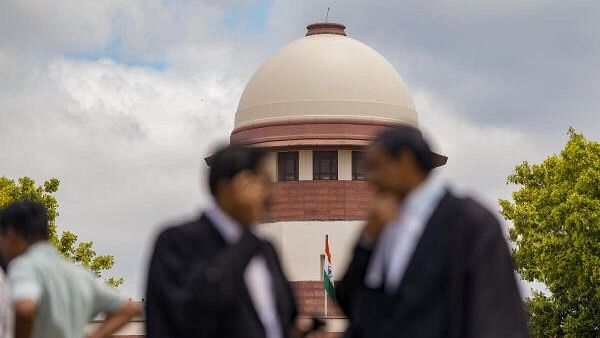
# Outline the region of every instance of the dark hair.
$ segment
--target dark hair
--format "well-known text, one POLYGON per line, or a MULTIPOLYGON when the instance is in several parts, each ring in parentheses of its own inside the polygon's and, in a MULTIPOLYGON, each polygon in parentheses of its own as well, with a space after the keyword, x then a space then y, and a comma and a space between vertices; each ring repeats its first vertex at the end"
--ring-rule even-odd
POLYGON ((231 144, 216 151, 214 155, 209 158, 208 163, 210 167, 209 178, 209 187, 212 195, 216 197, 218 184, 223 180, 230 180, 242 171, 255 171, 259 166, 266 155, 264 151, 258 149, 237 144, 231 144))
POLYGON ((41 240, 46 240, 49 238, 48 221, 48 217, 46 209, 41 203, 29 200, 23 200, 10 203, 0 210, 0 231, 5 232, 10 228, 14 229, 17 233, 25 238, 29 242, 33 242, 41 240))
POLYGON ((374 144, 380 145, 383 150, 389 155, 393 157, 398 157, 404 151, 410 151, 414 156, 419 166, 425 173, 429 173, 432 169, 436 167, 435 155, 431 150, 429 145, 425 140, 419 130, 413 127, 405 126, 398 126, 387 130, 378 135, 374 141, 374 144))

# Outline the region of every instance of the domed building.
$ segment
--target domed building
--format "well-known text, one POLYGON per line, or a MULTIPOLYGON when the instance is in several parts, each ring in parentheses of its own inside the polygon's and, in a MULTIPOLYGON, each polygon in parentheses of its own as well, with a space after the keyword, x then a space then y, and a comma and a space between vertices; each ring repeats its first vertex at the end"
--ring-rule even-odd
MULTIPOLYGON (((270 239, 277 248, 285 270, 295 290, 301 315, 322 317, 326 322, 330 337, 338 337, 346 326, 346 320, 340 310, 329 300, 327 306, 322 280, 325 235, 329 236, 335 277, 342 277, 369 206, 370 189, 366 181, 363 150, 380 130, 400 125, 418 126, 418 117, 410 93, 405 83, 390 63, 372 48, 347 36, 343 25, 334 23, 316 23, 308 26, 306 36, 290 43, 270 57, 255 73, 244 90, 237 109, 231 141, 262 148, 269 153, 268 162, 275 189, 274 203, 269 221, 259 227, 260 232, 270 239)), ((113 337, 143 337, 144 319, 136 319, 113 337)), ((447 158, 438 154, 438 165, 444 164, 447 158)), ((100 325, 96 320, 91 326, 100 325)))
MULTIPOLYGON (((239 102, 231 141, 265 149, 269 154, 268 164, 275 186, 274 204, 269 222, 260 226, 260 231, 273 242, 278 249, 285 269, 298 297, 301 314, 322 316, 327 319, 330 329, 334 331, 343 331, 344 321, 341 312, 330 302, 326 314, 325 299, 321 279, 325 236, 329 235, 334 270, 339 278, 345 269, 368 207, 370 191, 366 181, 363 150, 382 129, 400 125, 418 126, 418 117, 410 92, 401 77, 390 63, 372 48, 345 35, 345 26, 335 23, 316 23, 308 26, 306 36, 288 44, 263 63, 248 83, 239 102)), ((438 161, 444 163, 446 158, 440 155, 438 161)))
POLYGON ((373 49, 358 41, 346 36, 343 25, 331 23, 316 23, 308 26, 306 36, 287 45, 268 59, 255 73, 244 90, 235 117, 235 126, 230 140, 271 149, 293 146, 359 147, 366 145, 380 128, 400 124, 417 125, 417 114, 410 94, 404 82, 392 65, 373 49))

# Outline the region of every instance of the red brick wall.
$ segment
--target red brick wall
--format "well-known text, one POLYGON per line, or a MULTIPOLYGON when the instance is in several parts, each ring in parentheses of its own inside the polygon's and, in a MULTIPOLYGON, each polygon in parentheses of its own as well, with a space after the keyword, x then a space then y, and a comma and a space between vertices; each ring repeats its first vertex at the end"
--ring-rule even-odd
MULTIPOLYGON (((295 294, 300 315, 320 317, 324 317, 324 289, 321 281, 292 281, 291 284, 295 294)), ((328 317, 344 317, 344 315, 340 308, 328 298, 328 317)))
POLYGON ((364 181, 339 181, 309 181, 275 182, 274 187, 274 193, 270 221, 293 221, 316 220, 356 220, 363 219, 366 215, 371 193, 368 183, 364 181))

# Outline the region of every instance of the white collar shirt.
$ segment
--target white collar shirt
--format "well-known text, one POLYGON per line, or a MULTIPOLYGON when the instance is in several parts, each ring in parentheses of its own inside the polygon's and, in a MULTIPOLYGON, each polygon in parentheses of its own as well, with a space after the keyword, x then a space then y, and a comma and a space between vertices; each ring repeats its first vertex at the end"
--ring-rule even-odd
POLYGON ((385 292, 392 293, 396 291, 412 258, 417 245, 430 218, 446 191, 445 186, 439 177, 432 173, 427 179, 407 196, 400 206, 399 216, 386 227, 380 236, 369 264, 365 280, 366 285, 371 288, 385 287, 385 292))
MULTIPOLYGON (((283 338, 282 330, 273 294, 272 279, 265 260, 262 256, 255 256, 250 261, 244 272, 244 280, 254 307, 265 330, 266 338, 283 338)), ((206 215, 212 222, 218 231, 228 244, 233 244, 239 241, 242 235, 242 230, 239 224, 217 206, 214 207, 206 211, 206 215)))

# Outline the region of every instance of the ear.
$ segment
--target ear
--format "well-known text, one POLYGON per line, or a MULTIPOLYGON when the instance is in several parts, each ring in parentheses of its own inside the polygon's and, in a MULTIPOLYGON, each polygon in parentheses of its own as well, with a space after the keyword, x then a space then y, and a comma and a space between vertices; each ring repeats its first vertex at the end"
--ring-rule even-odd
POLYGON ((214 199, 218 202, 222 202, 221 201, 224 197, 228 195, 228 191, 230 184, 229 180, 222 178, 217 182, 214 195, 214 199))
POLYGON ((247 170, 243 170, 236 175, 230 180, 231 186, 234 191, 234 193, 238 193, 243 191, 247 189, 249 185, 252 181, 254 177, 253 173, 247 170))
POLYGON ((398 161, 402 163, 403 166, 418 167, 418 164, 416 158, 414 154, 411 150, 405 149, 398 154, 398 161))

